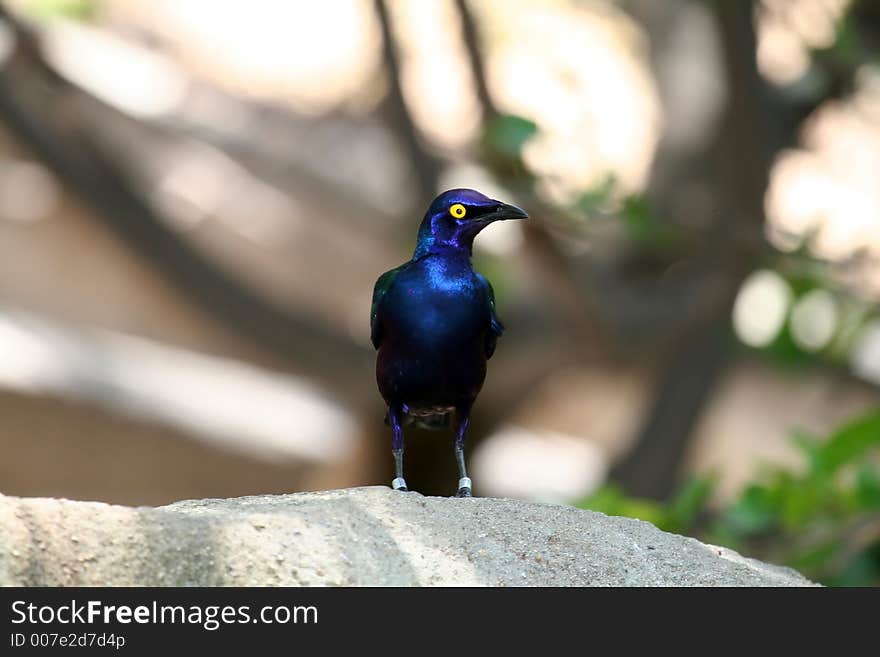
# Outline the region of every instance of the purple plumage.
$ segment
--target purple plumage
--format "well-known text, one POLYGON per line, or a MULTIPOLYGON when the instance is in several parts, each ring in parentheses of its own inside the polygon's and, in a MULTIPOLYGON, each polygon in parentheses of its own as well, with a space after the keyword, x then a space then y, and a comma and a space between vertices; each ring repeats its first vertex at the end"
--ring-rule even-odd
POLYGON ((383 274, 375 284, 371 316, 371 339, 377 350, 377 385, 388 407, 388 419, 393 432, 392 449, 396 464, 396 477, 391 485, 398 490, 407 490, 403 474, 403 425, 407 419, 415 418, 423 424, 446 424, 437 418, 445 418, 454 411, 456 416, 455 452, 460 474, 458 496, 471 496, 471 480, 467 477, 463 449, 470 411, 485 379, 487 363, 504 328, 496 314, 493 290, 487 279, 472 269, 471 260, 473 240, 482 229, 495 221, 527 218, 525 211, 468 189, 452 189, 438 196, 430 205, 421 223, 414 255, 410 261, 383 274))

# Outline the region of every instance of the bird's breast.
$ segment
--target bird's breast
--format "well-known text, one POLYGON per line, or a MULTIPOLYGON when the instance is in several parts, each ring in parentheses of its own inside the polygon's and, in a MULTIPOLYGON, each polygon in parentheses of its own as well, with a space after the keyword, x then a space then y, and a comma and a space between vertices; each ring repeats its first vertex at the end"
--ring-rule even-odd
POLYGON ((484 289, 472 271, 455 271, 449 268, 422 266, 413 268, 394 282, 382 302, 383 339, 377 357, 377 383, 387 403, 402 402, 411 408, 436 414, 437 409, 461 404, 474 399, 481 388, 486 372, 485 337, 490 325, 491 309, 484 289))
POLYGON ((482 336, 488 327, 489 311, 483 290, 479 286, 479 281, 471 274, 453 275, 429 270, 418 275, 406 277, 395 285, 388 303, 388 322, 392 339, 427 345, 466 343, 482 336))

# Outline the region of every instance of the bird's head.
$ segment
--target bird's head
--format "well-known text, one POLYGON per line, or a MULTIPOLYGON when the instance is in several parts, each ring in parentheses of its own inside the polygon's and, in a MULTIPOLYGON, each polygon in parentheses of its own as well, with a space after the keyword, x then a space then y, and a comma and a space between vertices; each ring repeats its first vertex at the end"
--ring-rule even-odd
POLYGON ((419 231, 416 256, 442 249, 465 250, 470 253, 474 238, 484 228, 497 220, 519 219, 528 218, 526 212, 515 206, 492 199, 474 190, 460 188, 445 191, 435 198, 427 209, 419 231))

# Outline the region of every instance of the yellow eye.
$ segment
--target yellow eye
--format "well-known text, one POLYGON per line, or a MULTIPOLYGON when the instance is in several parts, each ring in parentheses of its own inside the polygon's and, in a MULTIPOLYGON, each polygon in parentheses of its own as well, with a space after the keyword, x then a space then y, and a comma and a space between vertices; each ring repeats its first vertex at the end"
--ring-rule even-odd
POLYGON ((459 219, 465 218, 466 213, 466 207, 458 202, 450 207, 449 212, 454 218, 459 219))

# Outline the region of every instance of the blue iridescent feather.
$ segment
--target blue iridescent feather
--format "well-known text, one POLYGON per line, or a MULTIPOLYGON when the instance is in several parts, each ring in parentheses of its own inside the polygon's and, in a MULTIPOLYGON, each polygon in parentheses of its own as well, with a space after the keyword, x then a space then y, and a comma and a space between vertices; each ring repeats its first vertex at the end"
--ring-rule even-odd
MULTIPOLYGON (((388 406, 388 418, 394 432, 392 445, 398 464, 398 481, 402 481, 402 424, 410 418, 430 427, 445 426, 452 411, 457 413, 456 454, 460 455, 470 410, 484 382, 487 364, 504 329, 496 313, 494 293, 488 279, 473 270, 471 259, 473 240, 482 229, 497 220, 526 218, 525 212, 514 206, 502 203, 470 189, 452 189, 438 196, 430 205, 423 218, 412 259, 380 276, 375 285, 371 313, 371 340, 377 351, 376 383, 388 406)), ((464 473, 463 456, 459 456, 460 471, 464 473)))

